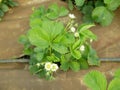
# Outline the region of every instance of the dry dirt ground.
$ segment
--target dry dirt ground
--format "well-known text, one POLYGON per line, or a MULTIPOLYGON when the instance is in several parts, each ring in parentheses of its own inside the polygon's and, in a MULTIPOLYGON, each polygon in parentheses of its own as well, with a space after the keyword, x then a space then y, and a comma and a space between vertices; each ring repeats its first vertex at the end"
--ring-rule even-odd
POLYGON ((113 77, 113 73, 114 73, 116 69, 120 68, 120 63, 116 62, 102 62, 100 67, 90 67, 89 69, 85 70, 80 70, 79 72, 75 72, 71 71, 65 72, 59 70, 55 73, 55 77, 56 79, 52 81, 47 81, 43 79, 39 79, 39 78, 30 74, 28 70, 28 64, 24 63, 20 63, 4 64, 0 64, 0 90, 88 90, 90 89, 86 88, 82 80, 84 75, 90 71, 93 70, 98 70, 105 74, 108 81, 109 82, 113 77))

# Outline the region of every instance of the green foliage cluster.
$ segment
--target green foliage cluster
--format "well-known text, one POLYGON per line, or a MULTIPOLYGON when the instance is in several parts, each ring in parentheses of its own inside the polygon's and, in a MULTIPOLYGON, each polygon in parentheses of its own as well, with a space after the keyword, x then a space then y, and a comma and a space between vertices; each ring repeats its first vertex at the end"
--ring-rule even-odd
POLYGON ((12 0, 0 0, 0 21, 4 15, 9 9, 9 8, 13 7, 18 6, 18 3, 12 0))
POLYGON ((97 71, 92 71, 85 75, 84 78, 84 82, 86 85, 88 87, 92 90, 120 90, 120 69, 116 70, 114 74, 114 78, 112 80, 109 84, 107 88, 107 81, 105 75, 104 76, 101 72, 97 71))
POLYGON ((73 7, 73 3, 76 5, 78 9, 82 12, 83 16, 83 21, 87 23, 90 23, 95 22, 101 24, 102 26, 106 26, 110 24, 111 24, 111 23, 113 19, 114 15, 113 11, 115 11, 120 5, 120 0, 68 0, 69 6, 69 7, 72 11, 73 7))
POLYGON ((52 4, 52 5, 47 8, 49 9, 47 9, 43 6, 42 6, 37 9, 33 8, 33 13, 30 18, 30 28, 27 33, 26 35, 22 35, 20 38, 20 41, 23 45, 24 43, 24 54, 30 56, 30 71, 34 74, 36 74, 41 77, 48 79, 52 79, 53 72, 49 71, 48 72, 45 68, 45 64, 48 62, 53 63, 57 63, 61 70, 66 71, 70 69, 71 69, 74 71, 78 71, 81 69, 86 69, 90 66, 88 65, 98 65, 101 63, 100 62, 94 49, 92 48, 90 44, 90 40, 96 40, 96 35, 95 35, 88 29, 93 26, 95 25, 91 24, 86 24, 78 25, 75 21, 75 16, 72 15, 74 14, 69 14, 70 17, 67 24, 64 24, 59 20, 57 18, 65 16, 67 16, 69 12, 66 8, 62 6, 60 7, 56 4, 52 4), (70 29, 74 27, 75 31, 74 34, 72 30, 70 29), (80 51, 80 47, 84 47, 81 49, 80 51))

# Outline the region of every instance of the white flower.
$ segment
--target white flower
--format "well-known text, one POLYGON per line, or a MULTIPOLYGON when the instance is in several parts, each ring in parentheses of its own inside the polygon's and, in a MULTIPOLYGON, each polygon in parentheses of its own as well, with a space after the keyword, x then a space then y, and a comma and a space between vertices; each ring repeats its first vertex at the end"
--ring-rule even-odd
POLYGON ((57 64, 52 64, 51 62, 47 62, 46 61, 45 66, 46 71, 53 71, 53 72, 57 71, 59 67, 58 66, 57 64))
POLYGON ((91 44, 93 41, 93 39, 90 39, 91 44))
POLYGON ((52 71, 54 72, 58 70, 58 65, 56 64, 52 64, 51 68, 51 72, 52 71))
POLYGON ((69 16, 71 19, 75 19, 76 18, 74 14, 69 14, 69 16))
POLYGON ((84 51, 85 50, 85 46, 83 45, 80 46, 80 51, 84 51))
POLYGON ((73 26, 78 27, 78 23, 77 23, 73 26))
POLYGON ((74 35, 75 37, 79 37, 79 33, 77 32, 75 32, 74 35))
POLYGON ((40 65, 40 63, 35 64, 39 67, 40 65))
POLYGON ((50 62, 46 62, 45 65, 45 69, 48 71, 52 70, 51 69, 52 64, 50 62))
POLYGON ((70 31, 71 29, 71 32, 75 32, 76 28, 75 30, 75 27, 71 27, 70 31))

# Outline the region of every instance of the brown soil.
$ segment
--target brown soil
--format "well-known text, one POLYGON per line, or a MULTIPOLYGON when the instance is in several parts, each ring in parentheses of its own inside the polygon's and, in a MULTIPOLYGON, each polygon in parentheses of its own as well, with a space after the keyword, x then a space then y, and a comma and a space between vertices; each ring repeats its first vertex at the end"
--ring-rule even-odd
POLYGON ((37 76, 33 75, 30 74, 28 70, 28 64, 23 63, 19 64, 21 63, 4 64, 0 64, 0 90, 90 90, 88 89, 87 89, 83 82, 83 76, 87 73, 92 70, 96 70, 100 71, 105 74, 108 81, 109 83, 113 77, 114 73, 116 69, 120 68, 120 63, 114 62, 102 62, 101 66, 99 67, 92 67, 86 70, 80 70, 79 72, 75 72, 71 71, 65 72, 59 70, 55 73, 55 77, 56 79, 52 81, 47 81, 43 79, 39 79, 37 76))
POLYGON ((97 35, 98 35, 98 39, 95 43, 94 41, 94 45, 93 45, 97 51, 100 57, 120 57, 120 8, 115 12, 115 16, 112 23, 111 24, 111 25, 104 27, 102 27, 98 25, 97 26, 93 28, 93 32, 97 35))

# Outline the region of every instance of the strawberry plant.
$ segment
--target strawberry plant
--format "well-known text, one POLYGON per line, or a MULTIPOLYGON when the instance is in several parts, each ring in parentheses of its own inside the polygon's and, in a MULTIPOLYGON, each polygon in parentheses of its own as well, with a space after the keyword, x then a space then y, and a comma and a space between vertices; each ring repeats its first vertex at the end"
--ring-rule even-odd
POLYGON ((102 26, 106 26, 110 24, 111 24, 111 23, 113 19, 114 15, 113 11, 115 11, 120 5, 120 0, 65 0, 68 1, 69 8, 72 10, 75 4, 76 6, 79 10, 80 10, 83 15, 83 22, 90 23, 96 22, 97 23, 101 24, 102 26))
POLYGON ((105 75, 98 71, 92 71, 88 73, 84 76, 84 79, 83 79, 86 86, 90 88, 90 90, 120 90, 120 84, 119 86, 120 82, 120 69, 116 70, 114 74, 114 78, 112 80, 109 84, 107 88, 107 81, 105 75))
POLYGON ((89 67, 89 65, 98 65, 101 63, 100 62, 97 55, 95 51, 90 44, 92 41, 97 39, 96 35, 92 33, 89 29, 91 27, 95 25, 93 24, 84 24, 80 25, 77 23, 75 21, 76 18, 74 14, 68 14, 69 12, 66 8, 62 6, 60 7, 56 4, 52 4, 52 5, 47 8, 49 9, 47 9, 43 6, 42 6, 37 9, 33 8, 33 13, 30 18, 30 28, 26 34, 27 35, 23 35, 20 37, 20 41, 23 45, 24 43, 24 54, 30 56, 30 62, 29 60, 30 68, 30 72, 39 76, 48 79, 53 79, 53 75, 55 71, 59 68, 64 71, 71 69, 74 71, 78 71, 81 69, 85 69, 89 67), (69 16, 69 19, 67 23, 65 24, 61 21, 57 19, 65 16, 69 16))

